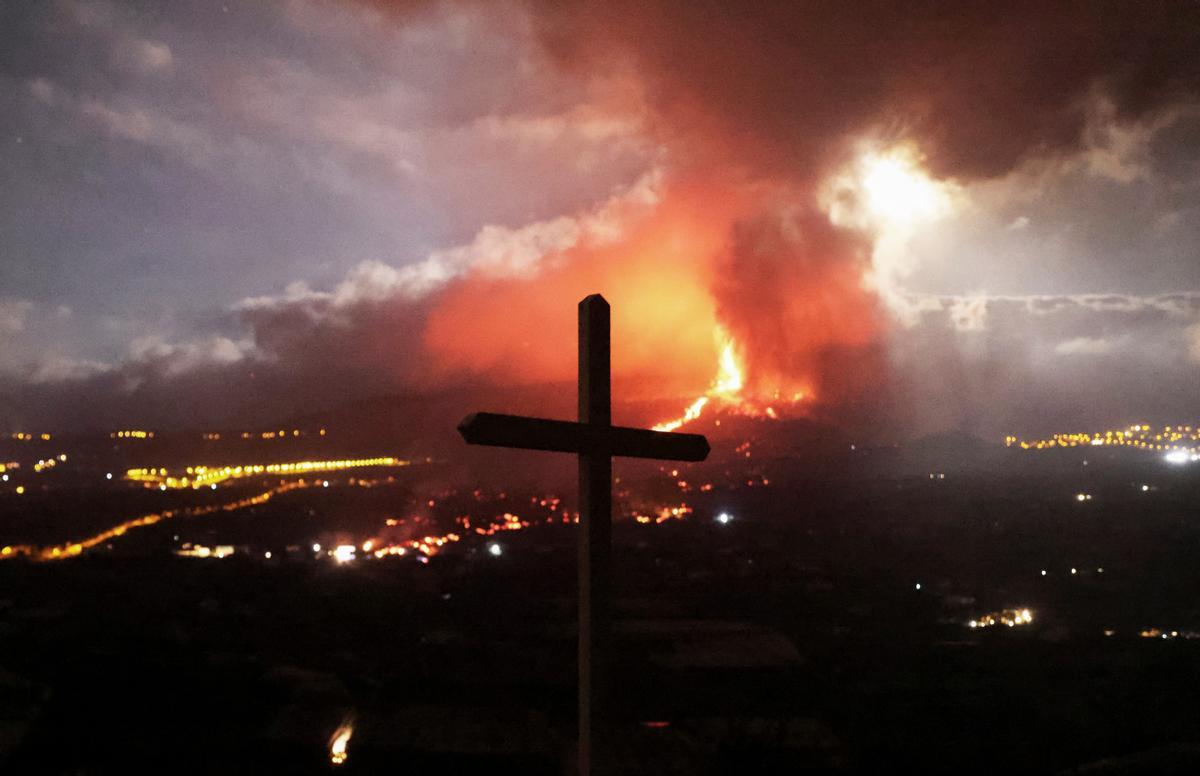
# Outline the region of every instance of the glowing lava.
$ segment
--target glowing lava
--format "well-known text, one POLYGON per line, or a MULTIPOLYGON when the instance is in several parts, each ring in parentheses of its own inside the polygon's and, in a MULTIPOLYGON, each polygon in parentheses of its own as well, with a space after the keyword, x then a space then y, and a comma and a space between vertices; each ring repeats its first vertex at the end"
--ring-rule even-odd
MULTIPOLYGON (((776 419, 778 414, 774 406, 749 399, 742 394, 745 386, 744 370, 739 360, 735 343, 722 329, 718 328, 716 334, 717 340, 721 344, 717 374, 708 390, 687 407, 680 417, 652 426, 653 430, 665 432, 673 431, 700 417, 705 407, 712 403, 722 408, 733 410, 739 414, 776 419)), ((789 403, 796 403, 806 398, 804 392, 794 392, 789 403)), ((772 398, 778 401, 780 397, 777 390, 772 398)))

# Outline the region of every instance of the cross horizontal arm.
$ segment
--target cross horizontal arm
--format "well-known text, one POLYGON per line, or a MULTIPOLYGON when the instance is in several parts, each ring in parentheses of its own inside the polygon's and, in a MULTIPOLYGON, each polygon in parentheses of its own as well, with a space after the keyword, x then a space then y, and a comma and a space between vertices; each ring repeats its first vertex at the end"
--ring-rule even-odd
POLYGON ((686 461, 703 461, 711 448, 703 435, 661 432, 643 429, 534 418, 493 413, 475 413, 464 418, 457 428, 465 441, 470 444, 563 452, 605 454, 613 456, 686 461))

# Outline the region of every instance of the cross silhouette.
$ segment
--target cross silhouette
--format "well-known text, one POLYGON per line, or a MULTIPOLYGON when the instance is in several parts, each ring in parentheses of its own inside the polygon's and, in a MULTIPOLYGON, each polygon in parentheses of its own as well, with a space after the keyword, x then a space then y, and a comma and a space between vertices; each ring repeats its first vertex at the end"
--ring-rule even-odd
POLYGON ((574 422, 480 412, 466 417, 457 428, 468 444, 576 453, 579 457, 579 501, 580 511, 578 548, 579 622, 578 674, 579 692, 579 776, 591 776, 604 761, 605 747, 597 741, 604 725, 605 687, 603 672, 609 637, 609 603, 611 588, 612 456, 691 461, 705 460, 711 448, 702 435, 660 432, 611 425, 610 306, 603 297, 595 293, 579 302, 578 421, 574 422))

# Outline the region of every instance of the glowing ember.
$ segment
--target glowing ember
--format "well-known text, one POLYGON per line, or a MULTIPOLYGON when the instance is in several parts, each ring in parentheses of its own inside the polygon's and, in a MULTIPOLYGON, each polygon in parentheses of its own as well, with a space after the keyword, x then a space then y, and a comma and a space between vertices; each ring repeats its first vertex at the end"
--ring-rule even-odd
POLYGON ((334 765, 341 765, 345 763, 348 757, 348 743, 352 736, 354 731, 352 720, 347 719, 335 731, 329 740, 330 762, 334 765))

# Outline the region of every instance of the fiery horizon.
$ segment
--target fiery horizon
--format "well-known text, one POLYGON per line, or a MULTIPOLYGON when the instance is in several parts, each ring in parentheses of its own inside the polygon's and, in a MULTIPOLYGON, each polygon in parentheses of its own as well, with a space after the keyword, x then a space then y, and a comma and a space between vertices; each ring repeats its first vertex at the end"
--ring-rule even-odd
POLYGON ((1127 21, 1029 4, 1019 13, 980 5, 949 18, 935 7, 845 9, 768 2, 748 13, 698 9, 676 0, 593 3, 280 3, 256 15, 228 8, 250 43, 239 56, 199 43, 221 35, 213 20, 166 12, 158 26, 125 9, 91 15, 75 0, 15 17, 12 95, 21 165, 69 151, 59 169, 23 168, 14 197, 30 209, 6 229, 8 253, 23 263, 0 302, 0 418, 9 429, 250 424, 380 395, 436 393, 458 385, 509 387, 570 380, 574 302, 597 291, 613 303, 614 375, 632 401, 681 401, 661 424, 721 405, 735 412, 877 417, 906 432, 966 424, 992 432, 1046 416, 1077 423, 1080 407, 1101 405, 1109 421, 1165 403, 1181 415, 1200 355, 1200 278, 1191 257, 1194 204, 1169 171, 1189 169, 1198 83, 1191 65, 1155 43, 1187 29, 1186 13, 1159 9, 1138 16, 1136 36, 1127 21), (70 41, 95 67, 48 55, 47 40, 70 41), (731 356, 743 381, 737 392, 718 387, 731 356), (93 181, 106 181, 112 195, 96 199, 93 181), (67 223, 52 203, 74 203, 67 223), (129 60, 135 41, 153 57, 129 60), (363 66, 348 70, 336 50, 363 66))

